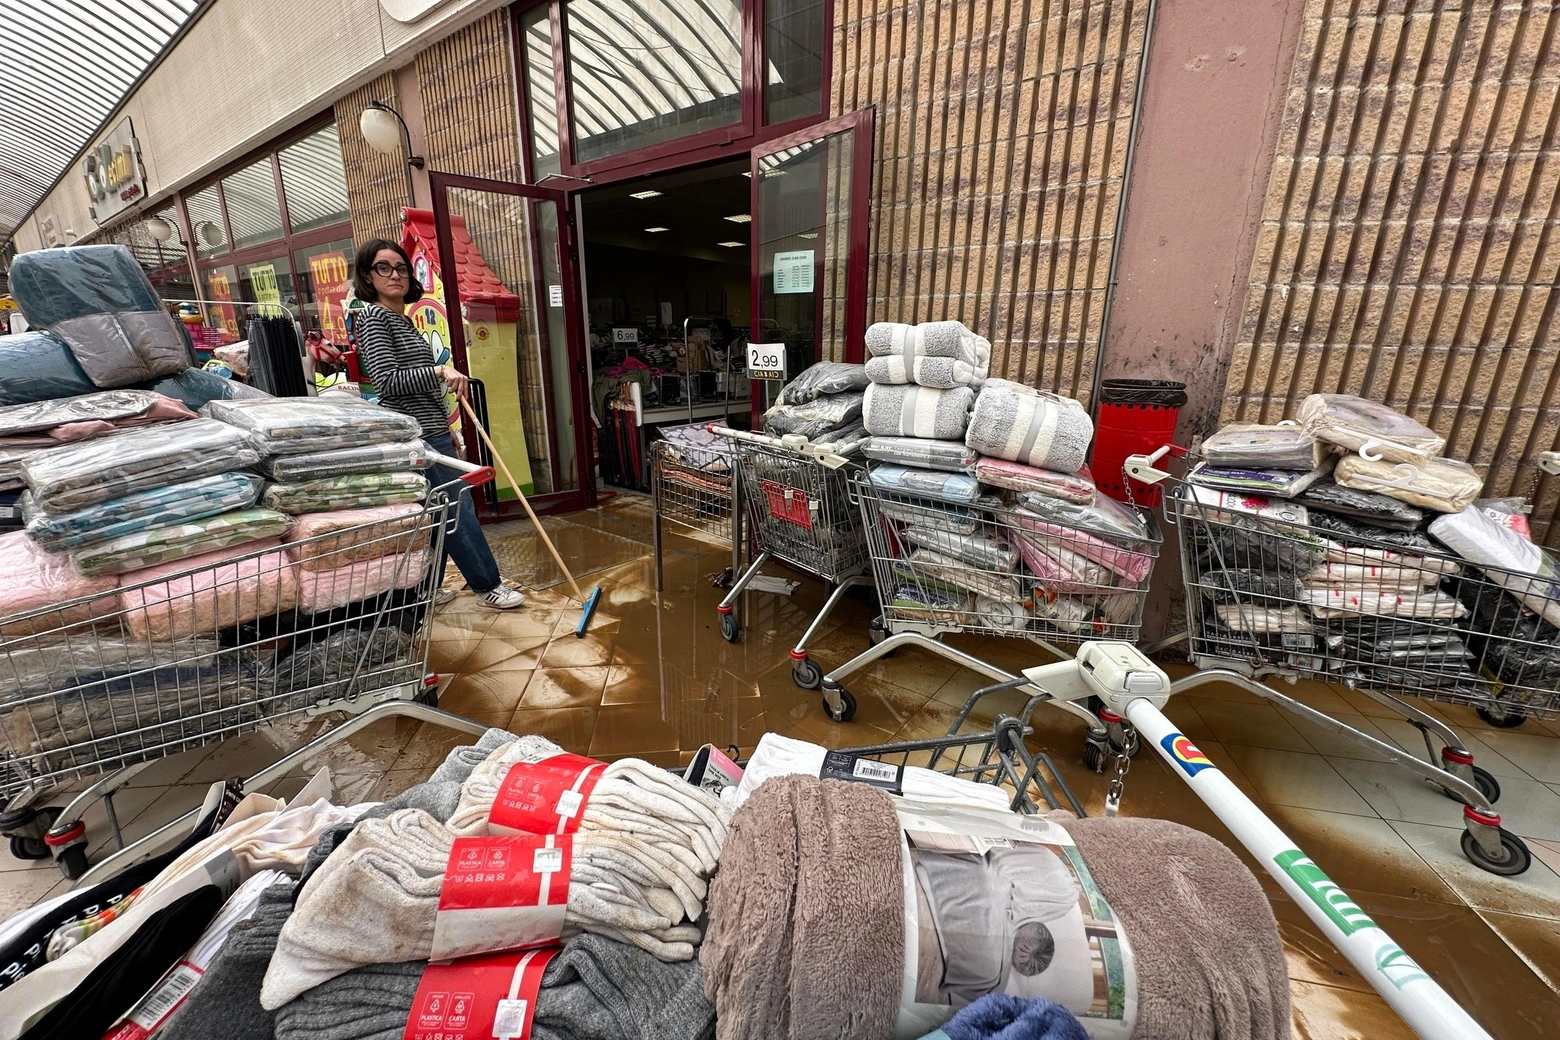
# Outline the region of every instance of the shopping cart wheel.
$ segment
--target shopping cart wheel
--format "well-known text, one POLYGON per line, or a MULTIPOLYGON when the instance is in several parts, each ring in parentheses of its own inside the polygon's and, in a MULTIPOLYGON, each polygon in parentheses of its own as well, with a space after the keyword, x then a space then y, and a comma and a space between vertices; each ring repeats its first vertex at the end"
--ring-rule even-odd
POLYGON ((853 695, 847 690, 837 684, 832 684, 829 688, 836 692, 839 702, 838 712, 832 707, 827 693, 822 699, 822 705, 825 712, 833 721, 840 723, 850 722, 856 713, 857 703, 853 695))
POLYGON ((1474 864, 1487 871, 1501 876, 1513 876, 1523 874, 1531 866, 1531 854, 1522 839, 1503 828, 1498 831, 1502 846, 1503 859, 1491 859, 1471 833, 1465 830, 1461 839, 1462 848, 1465 854, 1474 864))
POLYGON ((78 842, 59 854, 55 861, 67 879, 73 880, 78 879, 84 875, 88 869, 87 848, 85 842, 78 842))
POLYGON ((727 642, 736 643, 740 636, 740 625, 734 614, 726 613, 720 615, 720 630, 723 637, 727 642))
POLYGON ((1501 788, 1497 778, 1480 766, 1472 765, 1473 781, 1488 801, 1493 804, 1499 800, 1501 793, 1501 788))
POLYGON ((1478 716, 1489 724, 1498 728, 1514 728, 1522 725, 1527 719, 1527 715, 1521 711, 1505 712, 1493 711, 1486 707, 1478 707, 1474 709, 1478 716))
POLYGON ((40 838, 20 837, 10 837, 9 842, 9 852, 15 858, 21 860, 40 860, 47 859, 52 855, 49 848, 40 838))
POLYGON ((820 686, 822 679, 822 672, 820 666, 810 659, 793 660, 793 679, 797 686, 803 689, 816 689, 820 686))
POLYGON ((1113 754, 1109 749, 1106 742, 1100 741, 1086 740, 1083 755, 1084 764, 1093 772, 1102 773, 1113 754))

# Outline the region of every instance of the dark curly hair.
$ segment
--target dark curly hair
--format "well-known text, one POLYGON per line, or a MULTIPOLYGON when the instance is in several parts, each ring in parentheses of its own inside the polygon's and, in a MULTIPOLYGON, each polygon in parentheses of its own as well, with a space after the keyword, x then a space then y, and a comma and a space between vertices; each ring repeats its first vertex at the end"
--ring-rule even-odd
POLYGON ((403 302, 408 305, 417 302, 424 294, 424 288, 417 279, 410 257, 399 243, 384 239, 373 239, 363 245, 356 254, 353 287, 356 298, 365 302, 378 302, 378 293, 372 281, 372 269, 379 252, 390 249, 398 254, 408 267, 408 289, 403 302))

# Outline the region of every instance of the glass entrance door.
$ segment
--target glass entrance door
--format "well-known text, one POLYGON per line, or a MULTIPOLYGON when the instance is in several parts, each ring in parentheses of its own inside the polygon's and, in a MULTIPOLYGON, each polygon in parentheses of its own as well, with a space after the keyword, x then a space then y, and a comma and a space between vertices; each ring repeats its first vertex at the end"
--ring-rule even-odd
MULTIPOLYGON (((571 213, 563 191, 430 171, 436 252, 429 260, 434 278, 423 275, 424 285, 443 288, 452 362, 480 385, 479 397, 490 436, 533 506, 558 511, 594 506, 596 497, 591 456, 585 354, 580 322, 567 317, 580 314, 571 213)), ((513 488, 499 475, 497 513, 505 517, 522 513, 513 488)), ((467 457, 480 458, 480 440, 467 431, 467 457)), ((424 257, 413 256, 422 275, 424 257)))
POLYGON ((859 362, 863 360, 873 129, 873 110, 867 109, 810 127, 756 148, 751 156, 753 343, 785 344, 787 379, 819 360, 859 362))

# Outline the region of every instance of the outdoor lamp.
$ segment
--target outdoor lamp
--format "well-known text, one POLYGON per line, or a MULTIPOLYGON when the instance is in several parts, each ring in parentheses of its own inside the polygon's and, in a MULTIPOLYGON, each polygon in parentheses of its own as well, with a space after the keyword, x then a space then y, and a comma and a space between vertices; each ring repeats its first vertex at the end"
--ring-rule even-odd
POLYGON ((401 155, 404 134, 407 169, 406 174, 409 205, 415 205, 415 195, 410 167, 423 169, 425 159, 412 153, 410 132, 405 122, 396 110, 377 100, 369 103, 360 116, 359 127, 364 138, 372 149, 385 155, 401 155))
POLYGON ((164 218, 154 216, 143 222, 147 232, 157 243, 166 243, 170 241, 173 235, 173 228, 164 218))

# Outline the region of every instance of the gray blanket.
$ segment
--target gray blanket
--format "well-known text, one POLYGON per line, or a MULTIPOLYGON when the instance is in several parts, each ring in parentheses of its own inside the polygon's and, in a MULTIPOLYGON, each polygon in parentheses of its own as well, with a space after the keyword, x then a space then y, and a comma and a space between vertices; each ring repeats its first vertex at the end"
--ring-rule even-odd
MULTIPOLYGON (((1088 414, 1077 401, 1004 380, 994 379, 985 383, 976 401, 969 424, 966 444, 981 454, 1064 473, 1074 473, 1083 466, 1094 428, 1088 414)), ((868 422, 868 431, 877 433, 868 422)))
POLYGON ((863 423, 868 433, 877 436, 903 436, 949 440, 964 440, 971 405, 975 398, 974 392, 966 386, 946 390, 910 385, 873 384, 867 388, 864 402, 863 423))

